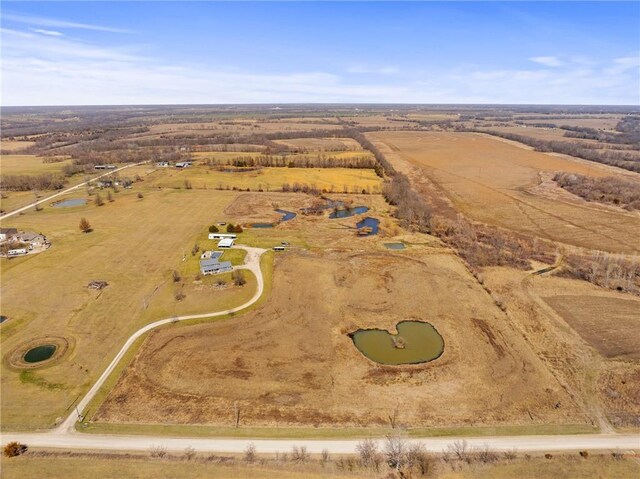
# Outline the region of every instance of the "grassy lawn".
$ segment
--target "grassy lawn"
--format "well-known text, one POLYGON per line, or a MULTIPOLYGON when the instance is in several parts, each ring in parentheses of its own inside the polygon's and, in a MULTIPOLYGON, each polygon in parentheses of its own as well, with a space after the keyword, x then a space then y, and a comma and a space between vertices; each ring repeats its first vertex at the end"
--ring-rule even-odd
MULTIPOLYGON (((99 207, 92 204, 71 208, 50 208, 14 217, 1 225, 45 233, 54 245, 45 253, 21 258, 0 260, 3 272, 1 297, 4 313, 9 319, 0 330, 3 351, 10 352, 26 341, 49 336, 65 337, 71 346, 64 357, 32 372, 28 381, 4 362, 2 369, 2 428, 6 430, 51 427, 58 418, 66 415, 73 405, 96 379, 130 334, 145 324, 165 317, 226 309, 246 302, 255 292, 255 276, 245 271, 248 283, 240 288, 232 286, 229 273, 221 276, 228 282, 225 288, 216 287, 212 276, 198 283, 186 276, 179 284, 172 281, 172 270, 182 268, 184 253, 190 258, 190 250, 212 221, 237 194, 230 192, 194 190, 144 191, 144 199, 138 199, 134 189, 114 194, 115 201, 99 207), (85 287, 93 279, 104 279, 110 285, 100 292, 89 290, 85 287), (95 230, 85 235, 77 228, 80 217, 86 217, 95 230), (181 290, 187 297, 178 302, 174 296, 181 290), (34 289, 33 277, 46 287, 34 289), (38 292, 38 301, 25 291, 38 292)), ((232 261, 241 262, 243 252, 226 252, 232 261)))

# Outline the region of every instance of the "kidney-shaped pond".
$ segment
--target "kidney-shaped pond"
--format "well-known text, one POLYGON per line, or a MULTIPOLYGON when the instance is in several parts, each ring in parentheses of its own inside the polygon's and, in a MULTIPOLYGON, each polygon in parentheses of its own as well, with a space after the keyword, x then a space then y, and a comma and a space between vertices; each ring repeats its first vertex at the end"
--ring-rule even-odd
POLYGON ((357 349, 365 356, 373 361, 381 364, 390 365, 415 364, 428 362, 438 358, 444 351, 444 339, 430 323, 419 321, 403 321, 396 324, 397 334, 392 334, 385 330, 377 329, 360 329, 349 335, 357 349))

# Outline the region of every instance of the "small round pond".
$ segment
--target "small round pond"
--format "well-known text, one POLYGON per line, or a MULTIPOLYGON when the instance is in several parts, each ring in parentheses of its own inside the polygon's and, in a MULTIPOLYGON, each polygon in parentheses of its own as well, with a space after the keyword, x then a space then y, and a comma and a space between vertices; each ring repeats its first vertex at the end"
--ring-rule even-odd
POLYGON ((394 335, 385 330, 377 329, 361 329, 349 334, 357 349, 365 356, 375 362, 386 365, 397 365, 425 363, 437 359, 444 351, 444 339, 432 325, 426 322, 412 320, 399 322, 396 327, 398 333, 394 335))
POLYGON ((406 248, 406 246, 404 243, 398 242, 400 243, 384 243, 384 247, 388 249, 395 250, 401 250, 406 248))
POLYGON ((340 209, 337 209, 328 216, 332 219, 341 218, 345 218, 353 216, 362 214, 368 211, 370 209, 365 206, 358 206, 356 207, 340 209))
POLYGON ((55 352, 57 348, 54 344, 47 344, 35 347, 27 351, 22 359, 27 363, 35 363, 44 361, 51 358, 55 352))
POLYGON ((379 228, 379 219, 368 217, 355 224, 359 231, 358 234, 361 236, 366 236, 377 235, 379 228))
POLYGON ((85 205, 87 202, 87 200, 82 198, 72 198, 74 199, 69 199, 58 202, 53 205, 53 207, 59 208, 85 205))

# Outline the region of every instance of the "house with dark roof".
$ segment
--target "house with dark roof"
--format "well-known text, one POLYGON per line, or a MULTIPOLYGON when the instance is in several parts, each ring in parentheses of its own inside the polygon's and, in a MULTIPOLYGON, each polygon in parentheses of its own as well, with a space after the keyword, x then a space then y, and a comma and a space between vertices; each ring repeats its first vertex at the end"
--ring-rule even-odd
POLYGON ((220 273, 232 271, 233 267, 230 261, 223 261, 221 262, 217 259, 220 257, 213 257, 215 258, 204 259, 200 261, 200 271, 202 275, 218 274, 220 273))

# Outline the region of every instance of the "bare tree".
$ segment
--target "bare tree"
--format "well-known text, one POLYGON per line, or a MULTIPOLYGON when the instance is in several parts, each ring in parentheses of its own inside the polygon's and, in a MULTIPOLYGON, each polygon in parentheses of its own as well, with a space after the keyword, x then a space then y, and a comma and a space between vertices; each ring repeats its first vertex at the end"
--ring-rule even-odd
POLYGON ((374 465, 377 461, 378 451, 378 447, 377 442, 372 439, 368 438, 357 444, 356 449, 359 455, 361 463, 363 467, 370 467, 374 465))
POLYGON ((407 447, 406 440, 397 434, 395 435, 390 435, 386 436, 386 440, 384 448, 384 453, 388 464, 392 469, 396 469, 396 471, 400 471, 404 464, 407 447))
POLYGON ((242 270, 234 270, 232 274, 232 278, 236 286, 242 286, 247 283, 242 270))
POLYGON ((249 443, 245 449, 244 452, 244 460, 249 463, 254 463, 257 457, 255 445, 253 443, 249 443))
POLYGON ((305 462, 309 459, 309 455, 307 451, 306 446, 293 446, 291 456, 292 454, 292 461, 297 462, 305 462))
POLYGON ((196 454, 196 452, 194 448, 190 446, 189 446, 185 449, 184 454, 184 456, 186 460, 190 461, 195 458, 196 454))
POLYGON ((82 217, 80 221, 79 226, 80 230, 84 233, 88 233, 92 231, 92 228, 89 222, 86 218, 82 217))
POLYGON ((167 453, 166 447, 158 445, 152 445, 150 449, 150 456, 153 458, 157 458, 161 459, 165 457, 167 453))

